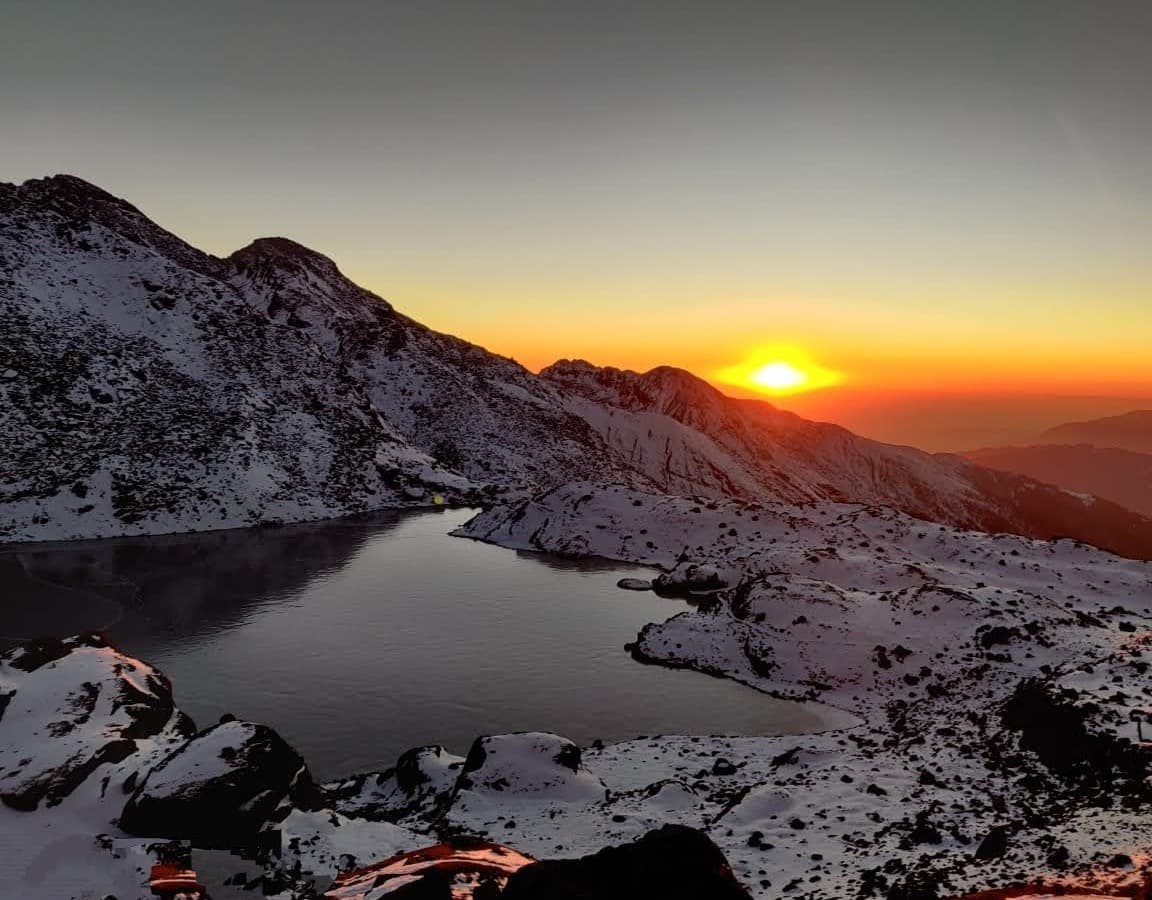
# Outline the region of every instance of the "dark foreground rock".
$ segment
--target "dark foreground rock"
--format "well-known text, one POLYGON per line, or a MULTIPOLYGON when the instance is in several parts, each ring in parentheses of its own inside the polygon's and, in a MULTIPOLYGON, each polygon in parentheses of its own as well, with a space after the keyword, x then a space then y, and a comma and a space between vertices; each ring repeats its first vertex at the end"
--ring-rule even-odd
POLYGON ((541 861, 525 867, 512 876, 501 897, 505 900, 702 900, 745 900, 750 896, 735 879, 723 854, 706 834, 684 826, 668 825, 645 835, 633 844, 607 848, 581 859, 541 861))
POLYGON ((275 732, 264 726, 237 721, 220 724, 200 734, 171 754, 150 772, 127 803, 118 824, 127 832, 144 837, 159 837, 190 840, 198 846, 232 848, 249 843, 267 824, 278 820, 294 806, 305 810, 319 805, 319 792, 302 758, 275 732))

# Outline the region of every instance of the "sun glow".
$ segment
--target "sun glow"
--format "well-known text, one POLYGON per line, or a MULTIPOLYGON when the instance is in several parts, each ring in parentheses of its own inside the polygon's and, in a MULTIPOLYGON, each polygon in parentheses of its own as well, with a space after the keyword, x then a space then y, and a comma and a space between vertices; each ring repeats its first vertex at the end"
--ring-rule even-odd
POLYGON ((740 364, 714 372, 714 378, 719 382, 777 396, 793 394, 839 384, 843 381, 843 376, 839 373, 815 364, 806 353, 791 347, 762 348, 753 353, 740 364))
POLYGON ((778 361, 769 363, 749 373, 748 381, 756 385, 775 391, 779 391, 802 388, 808 380, 808 375, 788 362, 778 361))

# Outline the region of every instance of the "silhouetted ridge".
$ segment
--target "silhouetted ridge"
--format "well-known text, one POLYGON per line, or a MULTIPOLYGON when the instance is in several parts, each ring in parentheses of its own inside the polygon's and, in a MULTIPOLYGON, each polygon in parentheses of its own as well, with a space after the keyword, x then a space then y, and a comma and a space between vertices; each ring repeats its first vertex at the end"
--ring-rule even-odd
POLYGON ((132 204, 76 176, 60 174, 45 178, 28 180, 18 185, 0 183, 0 215, 9 216, 19 226, 25 215, 56 216, 56 236, 65 244, 71 243, 76 250, 87 252, 97 247, 91 225, 100 225, 125 240, 175 261, 199 273, 217 277, 223 273, 220 262, 157 225, 132 204))
POLYGON ((1052 428, 1040 435, 1040 442, 1047 444, 1087 444, 1099 447, 1108 447, 1152 454, 1152 410, 1137 410, 1125 414, 1086 421, 1067 423, 1052 428))
POLYGON ((655 408, 662 412, 675 415, 674 410, 684 412, 690 407, 698 407, 725 402, 728 398, 701 378, 683 369, 669 366, 658 366, 644 373, 612 367, 598 367, 584 360, 570 360, 562 359, 539 372, 541 377, 567 390, 590 399, 632 409, 655 408))
POLYGON ((264 237, 256 239, 244 247, 232 253, 227 259, 238 266, 248 265, 257 260, 277 261, 285 265, 297 265, 313 267, 328 274, 339 275, 339 270, 332 258, 288 238, 280 237, 264 237))

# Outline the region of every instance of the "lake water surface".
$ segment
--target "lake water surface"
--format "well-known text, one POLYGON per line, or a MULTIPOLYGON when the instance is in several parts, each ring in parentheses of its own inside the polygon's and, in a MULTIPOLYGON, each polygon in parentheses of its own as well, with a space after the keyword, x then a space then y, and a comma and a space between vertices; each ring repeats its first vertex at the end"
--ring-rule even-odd
POLYGON ((524 730, 552 730, 582 744, 656 734, 780 734, 818 730, 850 718, 822 708, 776 700, 732 681, 637 663, 623 649, 643 625, 684 611, 685 602, 615 588, 619 577, 652 575, 648 569, 605 561, 579 561, 515 552, 447 535, 473 513, 462 509, 433 512, 394 513, 285 527, 65 544, 0 546, 0 642, 99 628, 126 652, 159 666, 173 681, 177 703, 204 728, 225 712, 271 725, 301 752, 319 778, 388 767, 405 748, 437 742, 462 755, 477 735, 524 730))

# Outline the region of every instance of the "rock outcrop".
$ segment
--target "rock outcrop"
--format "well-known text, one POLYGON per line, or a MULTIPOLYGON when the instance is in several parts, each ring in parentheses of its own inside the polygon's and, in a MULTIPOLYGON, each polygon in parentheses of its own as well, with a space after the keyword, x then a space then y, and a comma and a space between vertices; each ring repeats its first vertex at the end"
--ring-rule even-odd
POLYGON ((751 896, 735 879, 724 855, 708 836, 699 831, 682 826, 668 825, 645 835, 633 843, 604 849, 579 859, 562 859, 537 862, 523 867, 512 876, 501 896, 502 900, 701 900, 747 900, 751 896))
POLYGON ((86 635, 70 639, 37 641, 0 656, 0 797, 7 806, 24 811, 58 804, 87 779, 104 775, 112 766, 156 745, 181 741, 194 730, 190 721, 175 709, 169 682, 159 671, 108 646, 98 635, 86 635))
POLYGON ((198 846, 229 848, 246 846, 269 824, 287 815, 291 808, 310 809, 319 807, 322 797, 303 760, 279 735, 265 726, 231 720, 200 733, 170 754, 144 777, 124 807, 118 823, 125 831, 138 836, 189 840, 198 846))

